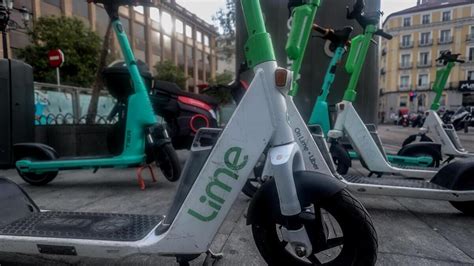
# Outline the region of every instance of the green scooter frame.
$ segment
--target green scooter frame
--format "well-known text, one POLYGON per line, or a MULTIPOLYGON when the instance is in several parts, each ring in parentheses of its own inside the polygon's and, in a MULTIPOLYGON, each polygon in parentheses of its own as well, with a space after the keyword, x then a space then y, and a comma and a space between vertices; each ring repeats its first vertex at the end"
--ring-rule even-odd
MULTIPOLYGON (((46 145, 38 144, 18 144, 16 148, 15 157, 21 159, 16 162, 16 167, 20 175, 28 182, 35 185, 43 185, 51 181, 56 176, 58 171, 62 170, 83 169, 116 168, 124 168, 142 165, 146 162, 147 158, 145 151, 147 129, 158 123, 154 113, 147 91, 145 84, 139 72, 138 66, 126 34, 119 19, 112 21, 112 26, 115 32, 129 70, 133 86, 135 93, 129 97, 123 150, 120 155, 111 157, 73 158, 58 159, 54 150, 46 145), (39 179, 33 180, 32 176, 39 179)), ((163 133, 164 139, 159 141, 165 141, 159 145, 170 143, 166 133, 163 133)), ((173 175, 179 177, 179 172, 173 175)))
MULTIPOLYGON (((333 57, 330 62, 327 72, 325 76, 321 94, 317 99, 308 124, 311 125, 320 125, 326 137, 331 128, 331 125, 329 111, 329 106, 327 100, 331 88, 334 82, 336 74, 334 70, 342 59, 347 49, 345 46, 338 46, 335 51, 333 57)), ((396 164, 411 166, 427 166, 431 165, 433 161, 431 157, 424 156, 414 157, 391 155, 386 155, 389 162, 396 164)), ((360 159, 356 152, 353 151, 349 151, 350 159, 360 159)), ((358 58, 357 62, 353 62, 359 66, 357 67, 362 67, 365 62, 359 58, 358 58)), ((365 38, 365 35, 359 35, 365 38)))

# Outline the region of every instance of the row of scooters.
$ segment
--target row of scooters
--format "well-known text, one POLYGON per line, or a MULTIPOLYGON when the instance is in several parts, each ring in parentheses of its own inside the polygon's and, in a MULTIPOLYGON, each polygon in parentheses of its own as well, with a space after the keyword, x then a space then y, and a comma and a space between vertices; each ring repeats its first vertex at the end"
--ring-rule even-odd
MULTIPOLYGON (((204 253, 213 260, 222 257, 209 250, 212 241, 241 190, 252 197, 247 214, 247 223, 251 226, 256 245, 264 260, 271 265, 374 265, 377 258, 377 237, 369 213, 351 193, 410 197, 449 201, 457 209, 468 215, 474 215, 474 161, 461 144, 452 126, 443 123, 437 113, 443 89, 453 67, 461 61, 458 54, 443 52, 438 59, 445 66, 438 70, 434 88, 436 96, 421 131, 396 154, 386 154, 374 125, 365 125, 353 107, 358 81, 374 37, 393 38, 379 28, 380 14, 366 14, 364 0, 357 0, 352 9, 347 11, 347 19, 356 21, 365 31, 351 39, 352 27, 335 30, 313 25, 319 7, 330 2, 289 0, 292 26, 286 48, 288 56, 294 62, 290 70, 277 66, 270 34, 266 30, 263 14, 258 0, 241 0, 249 38, 245 48, 247 65, 255 74, 232 117, 224 129, 210 128, 205 115, 188 117, 180 115, 168 119, 185 120, 194 135, 190 156, 183 169, 174 169, 172 142, 164 124, 157 122, 148 87, 143 79, 118 14, 121 5, 153 5, 150 0, 88 0, 105 6, 122 49, 134 89, 122 102, 121 112, 124 130, 123 152, 112 157, 60 159, 51 147, 39 144, 20 144, 21 158, 16 165, 21 176, 31 184, 43 185, 53 180, 59 170, 142 166, 156 160, 169 180, 181 179, 176 196, 166 216, 125 214, 41 211, 31 198, 17 185, 5 178, 0 178, 0 252, 116 258, 139 253, 149 253, 175 256, 182 266, 204 253), (292 98, 297 94, 300 68, 313 30, 330 43, 334 55, 328 68, 321 95, 318 99, 309 123, 301 118, 292 98), (338 118, 332 127, 329 119, 327 97, 335 78, 337 65, 348 52, 345 70, 351 77, 342 101, 337 106, 338 118), (347 175, 353 159, 358 159, 375 177, 347 175), (204 127, 197 128, 196 119, 203 121, 204 127)), ((158 93, 173 95, 163 104, 177 108, 188 108, 186 112, 213 112, 213 108, 202 98, 170 88, 152 86, 158 93)), ((237 81, 234 88, 244 88, 243 83, 237 81)))

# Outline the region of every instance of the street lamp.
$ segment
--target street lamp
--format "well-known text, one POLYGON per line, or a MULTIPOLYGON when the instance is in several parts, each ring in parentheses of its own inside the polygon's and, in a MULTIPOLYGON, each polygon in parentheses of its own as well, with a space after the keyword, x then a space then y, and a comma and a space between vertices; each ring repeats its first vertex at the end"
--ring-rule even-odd
POLYGON ((0 0, 0 31, 2 32, 3 54, 5 59, 8 59, 8 49, 7 32, 9 27, 25 29, 27 26, 31 18, 30 16, 31 14, 28 9, 24 6, 21 8, 14 8, 14 0, 0 0), (10 19, 11 10, 15 10, 19 11, 20 15, 21 15, 24 26, 21 26, 16 22, 10 19))

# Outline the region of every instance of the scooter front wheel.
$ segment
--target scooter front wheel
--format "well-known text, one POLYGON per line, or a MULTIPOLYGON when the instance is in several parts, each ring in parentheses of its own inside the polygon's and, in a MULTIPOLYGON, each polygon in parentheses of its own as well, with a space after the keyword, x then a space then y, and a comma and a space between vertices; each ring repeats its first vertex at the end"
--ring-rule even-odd
POLYGON ((313 212, 319 219, 303 222, 313 249, 313 253, 306 257, 299 257, 292 250, 287 242, 282 239, 281 232, 282 225, 280 224, 283 219, 279 213, 274 213, 265 217, 265 221, 252 225, 253 236, 257 247, 265 261, 270 265, 374 265, 377 258, 377 236, 369 215, 361 203, 356 200, 348 191, 344 190, 323 201, 311 201, 311 207, 304 212, 313 212))
POLYGON ((155 155, 157 165, 160 169, 167 180, 171 182, 175 182, 179 180, 181 173, 181 167, 179 159, 175 149, 170 142, 159 147, 155 155))
MULTIPOLYGON (((26 173, 21 171, 17 168, 16 169, 21 178, 28 183, 35 186, 41 186, 45 185, 49 183, 57 177, 58 173, 58 171, 50 172, 38 173, 30 172, 26 173)), ((24 158, 19 159, 22 160, 30 160, 35 161, 46 160, 50 158, 37 157, 39 158, 26 157, 24 158)))

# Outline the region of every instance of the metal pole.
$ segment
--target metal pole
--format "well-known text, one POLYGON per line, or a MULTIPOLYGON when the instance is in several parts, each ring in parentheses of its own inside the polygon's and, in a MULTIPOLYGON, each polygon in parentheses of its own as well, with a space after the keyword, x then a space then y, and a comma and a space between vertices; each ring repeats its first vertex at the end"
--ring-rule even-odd
POLYGON ((3 55, 4 59, 8 59, 9 58, 8 49, 8 44, 7 35, 6 31, 2 31, 2 41, 3 51, 3 55))
POLYGON ((61 85, 60 82, 61 84, 60 79, 60 71, 59 67, 56 68, 57 80, 57 85, 60 86, 61 85))

